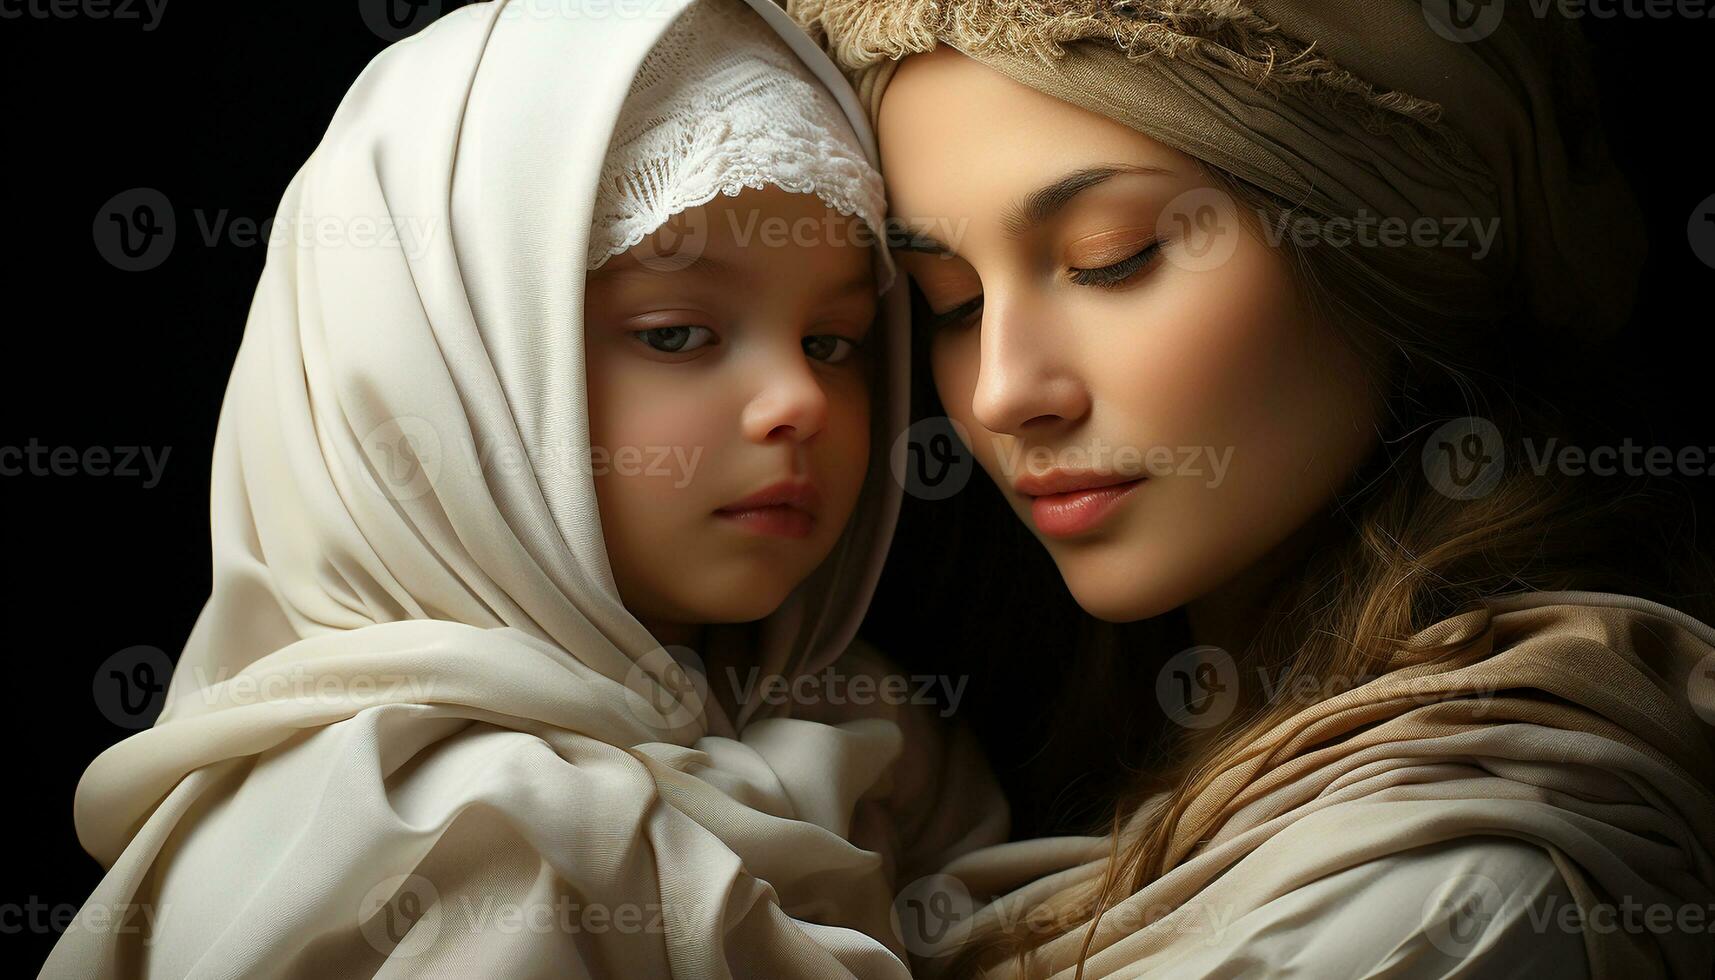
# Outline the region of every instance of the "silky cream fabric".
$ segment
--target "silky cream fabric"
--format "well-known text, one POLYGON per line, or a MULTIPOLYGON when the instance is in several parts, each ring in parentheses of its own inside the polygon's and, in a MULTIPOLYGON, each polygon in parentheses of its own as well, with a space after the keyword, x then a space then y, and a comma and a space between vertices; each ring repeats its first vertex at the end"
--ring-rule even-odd
MULTIPOLYGON (((1516 964, 1462 940, 1445 899, 1468 906, 1476 921, 1505 920, 1537 932, 1525 946, 1564 947, 1563 910, 1541 900, 1550 889, 1506 884, 1525 864, 1475 867, 1472 878, 1429 890, 1400 876, 1364 889, 1325 889, 1322 883, 1376 861, 1395 862, 1434 848, 1471 846, 1486 854, 1498 836, 1538 849, 1559 874, 1549 884, 1595 924, 1635 906, 1636 928, 1583 929, 1584 959, 1593 978, 1708 978, 1715 964, 1715 629, 1670 607, 1631 596, 1585 591, 1506 596, 1424 630, 1419 641, 1469 640, 1452 659, 1404 667, 1312 704, 1253 743, 1241 761, 1193 800, 1177 829, 1171 871, 1133 894, 1116 896, 1092 933, 1080 925, 1043 946, 1028 976, 1070 980, 1087 935, 1091 936, 1083 978, 1243 974, 1292 961, 1308 975, 1505 976, 1516 964), (1372 951, 1367 969, 1351 973, 1353 949, 1372 951)), ((963 855, 947 866, 941 892, 972 896, 980 907, 950 928, 932 954, 1037 910, 1045 916, 1096 887, 1113 842, 1093 837, 1013 842, 963 855)), ((1148 803, 1129 820, 1128 836, 1156 818, 1148 803)), ((928 954, 920 972, 935 977, 950 959, 928 954)), ((1010 962, 989 975, 1015 977, 1010 962)))
MULTIPOLYGON (((597 176, 621 102, 644 56, 688 2, 583 6, 502 0, 463 7, 378 55, 355 82, 279 205, 280 226, 307 230, 269 253, 219 417, 212 476, 213 591, 178 662, 159 721, 96 758, 77 787, 76 831, 107 873, 45 965, 44 977, 391 976, 906 977, 890 911, 895 877, 964 848, 1005 838, 1005 809, 968 739, 943 736, 915 706, 796 709, 754 698, 730 719, 622 606, 607 563, 592 483, 582 340, 584 268, 597 176)), ((905 294, 897 288, 882 298, 886 388, 873 406, 875 455, 852 524, 826 563, 766 622, 752 660, 767 674, 886 670, 874 653, 849 647, 879 571, 900 499, 888 456, 905 421, 905 294)), ((832 86, 874 165, 869 127, 835 69, 777 8, 750 4, 832 86)))

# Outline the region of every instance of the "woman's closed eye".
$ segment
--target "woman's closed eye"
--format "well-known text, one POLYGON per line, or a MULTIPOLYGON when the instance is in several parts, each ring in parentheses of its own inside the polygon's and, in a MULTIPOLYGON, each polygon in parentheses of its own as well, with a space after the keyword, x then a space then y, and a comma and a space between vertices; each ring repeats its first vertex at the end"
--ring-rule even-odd
POLYGON ((1077 285, 1111 288, 1123 285, 1139 272, 1146 268, 1160 251, 1161 243, 1158 239, 1150 243, 1131 255, 1111 264, 1095 268, 1073 268, 1068 270, 1068 278, 1077 285))
MULTIPOLYGON (((1101 288, 1117 288, 1126 284, 1151 264, 1160 251, 1161 244, 1159 240, 1150 243, 1127 257, 1105 266, 1090 268, 1073 267, 1067 270, 1067 278, 1077 285, 1101 288)), ((932 313, 926 328, 931 331, 963 325, 981 310, 983 297, 979 295, 946 311, 932 313)))
POLYGON ((979 295, 944 312, 932 313, 926 329, 931 332, 963 325, 979 312, 984 298, 979 295))

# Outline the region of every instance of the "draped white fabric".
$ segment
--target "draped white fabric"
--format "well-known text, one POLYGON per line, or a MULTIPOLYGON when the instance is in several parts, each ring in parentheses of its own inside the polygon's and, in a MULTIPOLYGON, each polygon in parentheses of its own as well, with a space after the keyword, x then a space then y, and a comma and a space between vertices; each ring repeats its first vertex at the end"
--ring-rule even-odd
MULTIPOLYGON (((619 600, 606 559, 592 484, 582 341, 582 295, 596 177, 625 94, 644 56, 689 1, 578 6, 502 0, 463 7, 377 56, 348 91, 323 140, 284 192, 277 220, 332 232, 298 237, 268 256, 220 414, 212 477, 213 591, 180 658, 160 720, 97 757, 77 787, 76 820, 81 842, 109 871, 47 962, 43 976, 627 976, 905 977, 889 909, 899 863, 1004 838, 1004 807, 985 774, 961 762, 949 781, 928 769, 976 751, 963 739, 943 743, 906 710, 846 718, 751 700, 732 719, 698 694, 619 600), (907 813, 906 791, 946 811, 907 813)), ((877 576, 900 500, 887 455, 905 421, 905 294, 894 288, 883 299, 887 388, 876 407, 876 453, 852 524, 832 555, 765 625, 756 660, 767 673, 817 672, 847 652, 877 576)), ((835 92, 873 164, 870 130, 831 63, 767 0, 750 3, 835 92)))

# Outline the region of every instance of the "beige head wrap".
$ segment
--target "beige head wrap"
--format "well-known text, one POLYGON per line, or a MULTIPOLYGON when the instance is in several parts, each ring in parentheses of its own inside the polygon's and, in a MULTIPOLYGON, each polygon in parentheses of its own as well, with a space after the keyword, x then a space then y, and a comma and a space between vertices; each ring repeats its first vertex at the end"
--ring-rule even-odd
POLYGON ((1555 15, 1538 17, 1528 4, 1489 4, 1469 26, 1449 19, 1443 3, 1402 0, 1117 0, 790 0, 787 10, 825 44, 855 85, 873 120, 898 59, 943 43, 1032 88, 1108 117, 1300 205, 1317 218, 1444 220, 1449 248, 1471 252, 1453 222, 1500 222, 1493 249, 1473 260, 1489 280, 1545 326, 1581 338, 1598 338, 1626 320, 1646 246, 1632 196, 1605 153, 1577 25, 1555 15))

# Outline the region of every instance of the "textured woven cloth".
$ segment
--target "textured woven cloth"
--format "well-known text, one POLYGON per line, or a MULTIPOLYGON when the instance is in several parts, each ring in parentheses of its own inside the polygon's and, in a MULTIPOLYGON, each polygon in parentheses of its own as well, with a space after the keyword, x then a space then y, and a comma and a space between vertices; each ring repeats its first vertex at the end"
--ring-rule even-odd
POLYGON ((1606 153, 1579 25, 1550 10, 1539 18, 1531 4, 1487 4, 1474 24, 1450 19, 1447 4, 1391 0, 1084 0, 788 0, 788 11, 826 46, 859 91, 872 119, 899 59, 944 43, 1019 82, 1107 117, 1266 189, 1321 219, 1435 221, 1440 239, 1425 258, 1446 258, 1450 277, 1476 267, 1502 303, 1529 315, 1555 335, 1577 341, 1604 337, 1628 318, 1645 252, 1643 226, 1632 195, 1606 153), (1474 221, 1497 232, 1491 249, 1466 232, 1474 221))

